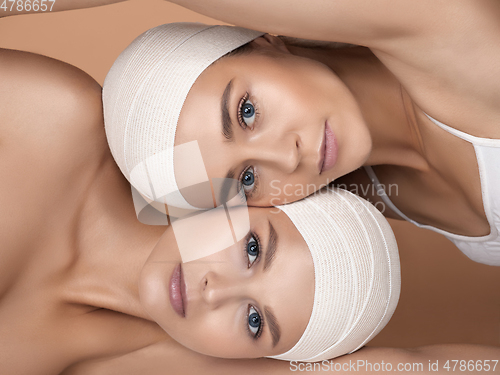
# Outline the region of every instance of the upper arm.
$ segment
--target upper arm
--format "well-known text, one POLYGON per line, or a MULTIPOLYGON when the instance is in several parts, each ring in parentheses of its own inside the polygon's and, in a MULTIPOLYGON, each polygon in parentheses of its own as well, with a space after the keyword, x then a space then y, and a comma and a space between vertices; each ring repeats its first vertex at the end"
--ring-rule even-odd
POLYGON ((498 125, 500 98, 498 87, 500 83, 500 1, 496 0, 277 0, 254 0, 242 6, 240 0, 171 0, 182 6, 228 23, 276 34, 308 39, 350 43, 369 47, 401 84, 417 106, 434 117, 463 131, 484 136, 477 128, 486 123, 498 125))
POLYGON ((460 9, 472 4, 480 6, 492 1, 450 0, 445 1, 425 0, 308 0, 255 0, 242 7, 240 0, 173 0, 172 2, 217 19, 244 27, 256 29, 270 33, 308 39, 333 41, 357 44, 375 48, 381 47, 395 39, 400 40, 439 30, 445 23, 462 16, 460 9))

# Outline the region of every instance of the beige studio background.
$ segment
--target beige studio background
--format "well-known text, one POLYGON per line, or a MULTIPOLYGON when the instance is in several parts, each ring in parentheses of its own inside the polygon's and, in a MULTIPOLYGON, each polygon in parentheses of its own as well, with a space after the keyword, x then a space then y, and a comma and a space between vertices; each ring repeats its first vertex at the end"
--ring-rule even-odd
MULTIPOLYGON (((402 267, 402 292, 400 302, 393 318, 386 328, 369 344, 377 346, 401 346, 406 347, 442 343, 470 343, 500 345, 500 267, 492 267, 475 263, 469 260, 445 238, 435 233, 417 228, 406 222, 391 221, 399 244, 402 267)), ((134 38, 144 31, 159 24, 178 21, 196 21, 208 23, 219 23, 214 20, 196 14, 161 0, 130 0, 126 2, 97 8, 73 11, 15 16, 0 19, 0 47, 28 51, 52 57, 76 66, 89 74, 102 85, 106 74, 116 57, 134 38)), ((0 102, 0 122, 2 104, 0 102)))

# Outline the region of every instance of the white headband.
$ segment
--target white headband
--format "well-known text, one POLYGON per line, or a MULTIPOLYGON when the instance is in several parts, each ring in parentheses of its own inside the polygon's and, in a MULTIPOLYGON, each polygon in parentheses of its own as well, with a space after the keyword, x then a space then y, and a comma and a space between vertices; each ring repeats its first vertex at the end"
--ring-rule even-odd
POLYGON ((396 308, 400 292, 400 266, 396 240, 388 222, 376 208, 365 200, 349 192, 339 189, 324 189, 300 201, 279 207, 292 221, 306 242, 313 258, 315 278, 315 291, 313 309, 309 322, 302 336, 295 346, 287 352, 270 358, 300 361, 318 361, 337 357, 354 351, 360 348, 373 338, 388 322, 396 308))
POLYGON ((174 170, 174 143, 178 119, 185 100, 192 86, 203 71, 222 56, 264 34, 263 33, 238 27, 224 26, 212 26, 196 23, 173 23, 156 27, 147 31, 135 39, 119 56, 108 73, 103 86, 103 102, 105 129, 112 155, 122 172, 132 185, 145 197, 176 207, 190 209, 194 208, 183 198, 176 180, 174 170))

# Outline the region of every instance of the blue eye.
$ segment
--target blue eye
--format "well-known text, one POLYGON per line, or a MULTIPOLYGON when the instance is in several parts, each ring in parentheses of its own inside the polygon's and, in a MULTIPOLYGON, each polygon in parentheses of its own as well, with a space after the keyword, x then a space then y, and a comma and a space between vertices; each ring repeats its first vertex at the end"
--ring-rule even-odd
POLYGON ((247 243, 246 248, 246 249, 248 256, 248 263, 249 267, 253 264, 258 257, 260 252, 259 245, 258 241, 253 237, 255 236, 251 236, 247 243))
POLYGON ((248 100, 248 93, 241 99, 240 103, 241 103, 238 109, 238 117, 240 125, 244 130, 248 127, 253 128, 257 113, 256 109, 253 103, 248 100))
POLYGON ((254 336, 254 337, 258 337, 259 333, 261 330, 261 318, 259 314, 255 309, 255 308, 250 305, 249 307, 248 314, 248 327, 250 331, 254 336))
POLYGON ((246 170, 243 176, 242 183, 246 186, 250 186, 254 184, 255 178, 253 171, 253 168, 250 167, 250 168, 246 170))
POLYGON ((246 101, 243 106, 242 109, 242 114, 244 118, 251 118, 253 115, 254 117, 255 111, 254 106, 248 101, 246 101))
POLYGON ((246 195, 250 193, 254 190, 255 186, 255 174, 253 168, 254 167, 250 167, 244 171, 240 179, 241 185, 246 195))

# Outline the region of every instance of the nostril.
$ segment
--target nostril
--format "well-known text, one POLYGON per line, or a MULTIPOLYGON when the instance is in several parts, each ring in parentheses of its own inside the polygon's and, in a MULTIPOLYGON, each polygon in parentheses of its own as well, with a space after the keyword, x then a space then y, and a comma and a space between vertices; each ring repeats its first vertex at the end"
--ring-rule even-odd
POLYGON ((208 283, 208 280, 205 278, 203 281, 203 290, 205 290, 208 283))
POLYGON ((296 142, 296 156, 298 161, 296 162, 298 163, 300 162, 301 156, 301 144, 300 139, 297 139, 296 142))

